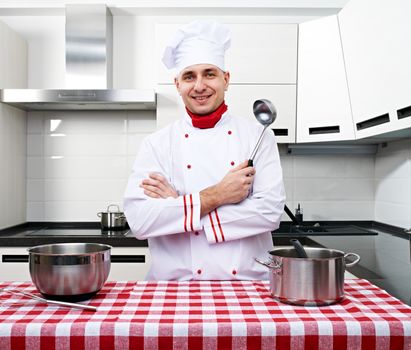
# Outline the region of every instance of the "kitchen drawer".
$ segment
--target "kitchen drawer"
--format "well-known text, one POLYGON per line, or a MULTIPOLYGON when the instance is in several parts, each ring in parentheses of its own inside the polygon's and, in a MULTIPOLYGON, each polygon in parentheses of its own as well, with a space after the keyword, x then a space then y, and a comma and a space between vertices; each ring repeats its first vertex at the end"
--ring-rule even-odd
POLYGON ((31 280, 29 272, 27 247, 2 247, 0 250, 0 281, 29 281, 31 280))
POLYGON ((112 260, 110 273, 108 280, 116 281, 125 280, 129 281, 144 280, 151 264, 151 257, 148 247, 112 247, 112 260))

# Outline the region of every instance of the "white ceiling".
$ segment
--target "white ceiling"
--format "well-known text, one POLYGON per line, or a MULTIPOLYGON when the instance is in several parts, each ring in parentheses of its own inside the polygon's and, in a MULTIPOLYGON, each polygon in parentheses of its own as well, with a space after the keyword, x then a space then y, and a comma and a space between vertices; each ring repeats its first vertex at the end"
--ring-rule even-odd
MULTIPOLYGON (((338 13, 349 0, 207 0, 207 2, 190 0, 105 0, 104 2, 111 10, 114 16, 218 16, 239 16, 245 18, 257 17, 257 20, 282 23, 300 23, 309 20, 338 13)), ((0 21, 4 22, 27 40, 31 40, 40 35, 45 37, 52 27, 57 28, 64 26, 65 4, 92 4, 99 3, 99 0, 0 0, 0 21)))
MULTIPOLYGON (((301 13, 301 11, 306 11, 310 12, 314 11, 331 10, 337 11, 343 7, 349 0, 207 0, 207 2, 202 1, 184 0, 107 0, 100 2, 106 4, 112 11, 114 15, 125 14, 141 14, 141 12, 154 11, 176 11, 202 9, 217 9, 222 10, 245 9, 253 11, 259 10, 285 12, 290 13, 294 11, 301 13)), ((0 15, 64 15, 64 8, 66 4, 94 4, 99 2, 94 0, 0 0, 0 15)))

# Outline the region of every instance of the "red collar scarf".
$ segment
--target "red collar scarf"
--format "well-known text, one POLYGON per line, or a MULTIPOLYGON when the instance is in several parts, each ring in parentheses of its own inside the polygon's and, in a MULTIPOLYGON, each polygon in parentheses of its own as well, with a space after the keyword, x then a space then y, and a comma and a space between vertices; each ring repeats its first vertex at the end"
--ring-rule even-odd
POLYGON ((193 113, 186 108, 186 110, 190 117, 192 121, 192 124, 194 127, 202 129, 213 128, 221 118, 223 114, 227 111, 227 105, 223 102, 215 111, 207 115, 198 115, 193 113))

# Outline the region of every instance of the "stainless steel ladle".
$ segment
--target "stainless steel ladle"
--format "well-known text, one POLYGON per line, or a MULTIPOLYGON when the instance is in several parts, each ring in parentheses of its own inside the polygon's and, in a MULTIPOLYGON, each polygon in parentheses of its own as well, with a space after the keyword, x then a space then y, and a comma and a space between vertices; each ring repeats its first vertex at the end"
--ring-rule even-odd
POLYGON ((276 109, 270 100, 264 99, 259 99, 254 102, 253 107, 253 112, 258 122, 264 126, 264 128, 260 136, 254 149, 251 154, 250 158, 248 161, 248 166, 253 166, 253 161, 258 149, 260 145, 265 131, 267 127, 273 123, 276 118, 277 114, 276 109))
MULTIPOLYGON (((277 111, 272 102, 266 99, 259 99, 254 102, 253 107, 253 112, 258 122, 264 126, 264 128, 250 157, 248 161, 248 166, 253 166, 253 161, 257 151, 260 145, 265 131, 268 126, 274 122, 277 116, 277 111)), ((291 219, 296 226, 301 224, 296 218, 288 207, 285 204, 284 209, 287 214, 291 219)))

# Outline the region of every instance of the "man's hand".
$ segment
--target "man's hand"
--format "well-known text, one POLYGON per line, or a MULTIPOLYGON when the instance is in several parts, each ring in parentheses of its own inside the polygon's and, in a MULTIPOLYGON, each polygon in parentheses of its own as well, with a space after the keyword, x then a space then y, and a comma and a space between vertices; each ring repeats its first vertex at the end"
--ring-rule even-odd
POLYGON ((207 188, 200 192, 201 210, 201 215, 202 217, 216 208, 225 204, 232 204, 239 203, 247 197, 250 191, 254 178, 255 172, 255 168, 248 166, 248 159, 228 172, 220 182, 213 186, 207 188))
POLYGON ((144 194, 152 198, 166 198, 170 197, 177 198, 178 194, 171 184, 166 180, 166 178, 159 174, 154 173, 150 173, 148 179, 144 179, 139 186, 144 189, 144 194))

